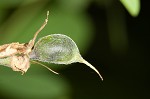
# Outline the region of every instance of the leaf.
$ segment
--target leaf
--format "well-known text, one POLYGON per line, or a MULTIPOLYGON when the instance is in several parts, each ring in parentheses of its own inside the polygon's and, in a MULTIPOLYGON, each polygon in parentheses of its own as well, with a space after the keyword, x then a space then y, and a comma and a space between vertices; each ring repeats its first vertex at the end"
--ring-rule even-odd
POLYGON ((120 0, 120 1, 124 6, 128 12, 129 12, 131 16, 135 17, 138 16, 138 15, 140 11, 140 0, 120 0))
MULTIPOLYGON (((66 80, 61 78, 61 77, 54 74, 48 73, 49 74, 43 73, 44 74, 38 73, 33 73, 33 70, 34 68, 30 67, 32 68, 31 71, 32 73, 28 72, 28 73, 22 76, 23 75, 20 75, 16 72, 14 72, 10 69, 7 71, 3 69, 7 69, 6 67, 1 67, 1 74, 3 74, 3 77, 1 77, 1 87, 0 91, 4 96, 10 97, 7 99, 33 99, 33 97, 37 99, 45 98, 46 99, 57 99, 63 97, 68 97, 69 93, 71 90, 70 86, 66 80), (9 71, 9 73, 7 72, 9 71), (9 96, 8 95, 9 93, 9 96)), ((71 98, 67 98, 65 99, 69 99, 71 98)), ((42 69, 41 72, 43 72, 42 69)))

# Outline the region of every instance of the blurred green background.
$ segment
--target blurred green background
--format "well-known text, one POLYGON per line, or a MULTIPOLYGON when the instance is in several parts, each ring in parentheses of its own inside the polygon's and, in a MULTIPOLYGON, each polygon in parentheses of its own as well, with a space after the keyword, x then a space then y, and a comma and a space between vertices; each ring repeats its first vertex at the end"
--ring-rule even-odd
POLYGON ((119 0, 6 0, 0 0, 0 45, 13 42, 17 42, 24 43, 29 41, 42 24, 46 17, 46 13, 48 10, 50 11, 49 20, 47 25, 38 36, 38 38, 45 36, 50 34, 59 33, 65 34, 69 36, 75 41, 78 46, 82 56, 99 70, 103 77, 105 81, 101 81, 97 74, 86 65, 77 63, 69 65, 63 65, 45 64, 54 70, 60 73, 60 75, 56 75, 41 66, 33 64, 31 66, 27 73, 22 76, 21 73, 12 71, 11 69, 3 66, 0 67, 0 98, 13 99, 61 99, 148 99, 150 92, 150 87, 149 85, 150 81, 150 77, 149 69, 150 71, 149 52, 150 33, 149 23, 150 21, 148 13, 149 7, 149 3, 141 1, 141 10, 139 16, 133 18, 127 11, 123 5, 119 0))

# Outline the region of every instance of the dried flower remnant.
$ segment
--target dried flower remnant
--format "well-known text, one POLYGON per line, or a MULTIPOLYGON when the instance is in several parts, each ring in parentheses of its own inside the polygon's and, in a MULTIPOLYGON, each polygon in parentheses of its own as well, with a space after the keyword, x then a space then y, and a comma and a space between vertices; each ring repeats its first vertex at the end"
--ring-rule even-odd
POLYGON ((81 56, 77 46, 73 40, 69 37, 65 35, 61 34, 53 34, 40 38, 34 46, 34 44, 37 36, 40 31, 44 28, 48 21, 48 18, 49 12, 47 12, 47 17, 45 20, 45 21, 38 31, 35 34, 32 40, 29 41, 29 43, 25 43, 21 44, 17 42, 18 43, 5 44, 1 46, 0 47, 0 65, 4 65, 9 67, 13 69, 12 70, 16 71, 20 71, 23 75, 29 69, 30 65, 30 60, 35 63, 39 64, 45 67, 51 71, 56 74, 59 74, 48 67, 40 63, 35 61, 36 60, 43 62, 53 63, 58 64, 69 64, 77 62, 86 64, 88 66, 96 72, 102 80, 104 80, 103 79, 98 70, 84 59, 81 56))
POLYGON ((30 66, 30 62, 29 53, 31 52, 35 42, 36 38, 38 34, 46 25, 48 21, 49 10, 47 13, 47 17, 44 22, 42 26, 40 28, 35 34, 32 40, 29 41, 29 43, 24 43, 20 44, 19 42, 14 43, 6 44, 0 46, 0 65, 2 65, 12 68, 12 70, 17 71, 23 72, 21 73, 24 74, 28 70, 30 66))

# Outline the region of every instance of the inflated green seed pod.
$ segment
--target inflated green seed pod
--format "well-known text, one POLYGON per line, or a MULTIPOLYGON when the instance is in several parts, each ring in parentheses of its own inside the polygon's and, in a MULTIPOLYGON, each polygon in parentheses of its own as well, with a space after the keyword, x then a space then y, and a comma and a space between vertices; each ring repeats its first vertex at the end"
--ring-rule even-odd
POLYGON ((73 40, 69 37, 65 35, 59 34, 53 34, 46 36, 39 39, 37 43, 35 45, 32 51, 29 56, 30 56, 30 59, 35 60, 36 60, 44 62, 59 64, 69 64, 77 62, 83 63, 90 67, 91 68, 98 73, 102 80, 103 80, 102 76, 100 74, 97 69, 85 60, 82 58, 80 54, 77 46, 73 40))

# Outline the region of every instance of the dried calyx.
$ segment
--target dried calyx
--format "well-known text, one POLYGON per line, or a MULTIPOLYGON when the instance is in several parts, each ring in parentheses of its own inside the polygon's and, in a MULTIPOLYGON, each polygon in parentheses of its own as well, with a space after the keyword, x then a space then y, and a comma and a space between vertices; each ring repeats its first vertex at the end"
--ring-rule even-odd
POLYGON ((30 61, 29 54, 32 50, 32 46, 33 47, 37 36, 40 32, 46 25, 48 21, 49 10, 48 12, 47 10, 47 17, 44 22, 43 24, 38 30, 35 34, 32 40, 29 41, 29 43, 24 43, 20 44, 19 42, 7 44, 2 45, 1 47, 0 45, 0 65, 2 65, 12 68, 12 70, 17 71, 23 72, 21 73, 24 74, 29 69, 30 65, 30 61))

